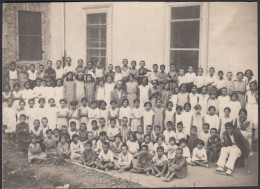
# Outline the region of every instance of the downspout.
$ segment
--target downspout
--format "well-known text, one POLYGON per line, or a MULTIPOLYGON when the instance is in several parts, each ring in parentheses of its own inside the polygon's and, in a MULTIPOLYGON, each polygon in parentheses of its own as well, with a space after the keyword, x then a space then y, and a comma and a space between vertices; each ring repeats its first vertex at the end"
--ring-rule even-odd
POLYGON ((65 66, 66 56, 66 18, 65 14, 66 16, 65 11, 65 2, 63 2, 63 39, 64 37, 63 42, 63 67, 65 66))

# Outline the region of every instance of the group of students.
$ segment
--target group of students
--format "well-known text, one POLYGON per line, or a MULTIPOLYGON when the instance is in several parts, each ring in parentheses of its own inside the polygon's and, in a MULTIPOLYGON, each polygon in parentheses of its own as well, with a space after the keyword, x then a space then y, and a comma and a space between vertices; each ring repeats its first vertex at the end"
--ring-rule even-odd
POLYGON ((165 73, 165 65, 160 65, 160 73, 158 69, 158 65, 154 63, 152 71, 145 68, 145 62, 140 60, 140 68, 136 69, 136 61, 131 61, 131 67, 128 67, 128 60, 124 58, 122 67, 116 65, 114 73, 111 63, 106 73, 98 61, 95 67, 90 60, 85 68, 82 59, 78 60, 78 65, 75 69, 71 63, 71 58, 67 57, 64 69, 60 60, 56 61, 56 69, 52 68, 52 61, 47 61, 47 70, 42 64, 37 71, 34 64, 30 65, 30 71, 24 65, 19 72, 15 62, 11 62, 8 73, 9 83, 5 84, 2 95, 3 105, 3 127, 10 143, 10 148, 17 142, 20 150, 28 155, 29 162, 36 160, 46 160, 46 157, 60 157, 81 160, 82 164, 104 170, 117 169, 121 172, 130 170, 132 172, 150 174, 160 177, 164 181, 171 181, 174 176, 181 178, 187 176, 187 164, 208 167, 208 162, 215 162, 218 167, 217 171, 224 171, 224 166, 228 167, 226 174, 231 174, 236 160, 240 157, 247 155, 253 139, 258 138, 258 97, 257 82, 251 70, 237 73, 237 80, 232 80, 232 72, 227 72, 225 80, 223 71, 219 71, 217 78, 214 68, 210 67, 208 76, 204 76, 202 67, 198 69, 198 76, 193 71, 193 67, 189 66, 187 74, 180 68, 178 73, 175 65, 171 63, 169 73, 165 73), (233 128, 235 133, 232 139, 233 128), (226 161, 229 155, 230 160, 226 161))

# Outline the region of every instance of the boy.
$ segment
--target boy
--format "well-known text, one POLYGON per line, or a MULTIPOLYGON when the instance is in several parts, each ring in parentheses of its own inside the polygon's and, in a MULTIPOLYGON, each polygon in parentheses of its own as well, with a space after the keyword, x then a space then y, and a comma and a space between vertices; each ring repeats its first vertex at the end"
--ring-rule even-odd
POLYGON ((181 138, 183 139, 180 139, 179 144, 180 142, 180 146, 183 150, 183 155, 186 159, 189 165, 190 163, 191 165, 191 156, 190 151, 187 145, 187 140, 185 138, 181 138))
POLYGON ((220 77, 216 80, 216 84, 215 85, 217 89, 218 96, 221 95, 221 90, 222 88, 228 86, 226 85, 227 81, 223 78, 224 74, 223 71, 219 70, 221 71, 218 71, 218 77, 220 77))
POLYGON ((74 134, 78 134, 78 130, 76 128, 76 122, 75 121, 71 121, 70 124, 70 128, 68 132, 70 136, 70 139, 72 139, 72 137, 74 134))
POLYGON ((161 73, 160 71, 157 75, 157 80, 159 84, 159 85, 158 87, 161 92, 163 89, 163 87, 165 83, 167 80, 167 74, 165 72, 165 65, 160 65, 160 69, 161 73))
POLYGON ((199 76, 195 77, 194 81, 194 85, 198 86, 197 87, 197 90, 200 95, 202 88, 202 86, 206 85, 205 84, 205 76, 203 76, 203 68, 198 68, 198 75, 199 76))
POLYGON ((92 149, 95 150, 96 148, 96 140, 94 138, 94 134, 91 130, 89 133, 88 131, 88 138, 87 136, 88 140, 86 141, 90 141, 92 144, 92 149))
POLYGON ((106 140, 107 136, 105 131, 101 131, 99 135, 99 140, 97 142, 97 146, 95 152, 96 150, 99 154, 101 152, 103 144, 105 143, 103 142, 109 142, 106 140))
POLYGON ((97 168, 103 170, 108 171, 108 169, 113 169, 114 167, 114 158, 113 153, 107 148, 109 148, 109 144, 108 142, 104 142, 103 144, 103 148, 100 153, 97 160, 96 159, 96 164, 97 168))
POLYGON ((130 129, 128 125, 128 119, 127 117, 123 117, 122 120, 122 126, 120 126, 120 131, 122 138, 122 142, 125 143, 129 140, 129 133, 130 129))
MULTIPOLYGON (((45 78, 44 76, 45 79, 50 78, 51 80, 51 81, 55 81, 56 77, 56 72, 52 67, 52 61, 48 60, 47 63, 47 69, 45 71, 45 78)), ((51 83, 53 84, 55 82, 51 83)))
MULTIPOLYGON (((154 132, 152 132, 151 137, 151 141, 154 143, 158 142, 157 141, 157 137, 161 135, 160 129, 161 127, 157 125, 154 127, 154 132)), ((148 133, 150 132, 150 128, 147 130, 149 130, 148 133)))
POLYGON ((188 69, 188 73, 185 74, 186 80, 186 85, 188 94, 189 93, 191 92, 191 89, 194 83, 194 81, 196 77, 196 75, 193 71, 193 66, 189 66, 188 69))
POLYGON ((9 84, 10 84, 11 92, 13 89, 13 87, 15 83, 18 83, 18 77, 19 73, 16 67, 16 62, 12 61, 9 65, 10 65, 10 68, 8 72, 9 84))
POLYGON ((197 134, 197 127, 195 126, 193 126, 191 127, 190 136, 188 140, 188 146, 191 153, 193 150, 197 145, 198 139, 199 141, 197 134))
POLYGON ((208 167, 207 154, 205 148, 203 148, 204 144, 205 143, 201 140, 199 140, 197 144, 197 146, 195 149, 194 147, 192 159, 193 165, 199 165, 204 167, 208 167))
POLYGON ((152 158, 151 166, 152 172, 152 174, 156 176, 157 177, 161 177, 166 171, 168 165, 168 161, 166 156, 164 154, 164 147, 162 146, 158 146, 156 151, 157 151, 156 155, 152 158), (157 175, 156 173, 157 171, 157 175))
POLYGON ((208 148, 209 160, 216 163, 218 159, 219 154, 221 146, 221 141, 216 128, 211 128, 210 133, 211 135, 208 140, 208 148))
POLYGON ((133 158, 132 154, 128 152, 128 146, 125 144, 124 143, 121 147, 122 152, 120 153, 118 157, 118 161, 116 161, 114 162, 115 166, 114 168, 119 170, 118 172, 120 173, 125 171, 130 170, 131 166, 131 161, 132 163, 133 158))
POLYGON ((115 77, 115 72, 113 70, 113 65, 111 64, 108 65, 108 70, 106 74, 105 75, 106 79, 108 75, 112 76, 113 80, 115 77))
POLYGON ((147 125, 146 128, 146 133, 144 134, 149 135, 151 136, 152 135, 152 131, 153 129, 152 125, 147 125))
POLYGON ((67 126, 66 125, 62 125, 61 128, 61 135, 67 136, 66 137, 66 142, 68 142, 69 144, 70 140, 70 135, 67 130, 67 126))
POLYGON ((92 143, 91 141, 87 141, 85 145, 85 148, 83 152, 81 157, 81 161, 82 165, 85 165, 89 167, 94 167, 96 164, 96 154, 92 148, 92 143))
POLYGON ((208 145, 208 140, 211 135, 209 132, 210 126, 208 123, 204 123, 203 126, 203 130, 199 135, 199 139, 203 140, 203 141, 205 145, 203 146, 207 147, 208 145))
POLYGON ((178 122, 177 124, 176 137, 176 143, 178 146, 180 139, 184 138, 185 140, 187 137, 187 136, 183 128, 183 123, 182 122, 178 122))
POLYGON ((99 127, 97 125, 97 121, 96 120, 92 120, 91 124, 92 128, 91 130, 94 135, 94 140, 96 140, 96 142, 99 138, 99 127))
POLYGON ((44 65, 40 64, 37 72, 37 78, 44 79, 44 65))
POLYGON ((45 161, 46 159, 46 154, 43 152, 42 151, 41 147, 39 143, 37 143, 37 136, 33 134, 31 136, 31 144, 29 145, 28 152, 28 162, 31 163, 35 160, 38 161, 45 161))
POLYGON ((232 93, 233 85, 232 75, 232 72, 227 72, 226 77, 226 81, 227 93, 229 97, 232 93))
POLYGON ((184 69, 180 68, 179 70, 178 81, 178 86, 181 86, 181 84, 186 84, 186 78, 184 74, 185 73, 184 69))
POLYGON ((67 57, 66 60, 66 66, 64 68, 64 74, 67 74, 69 72, 75 73, 75 70, 71 63, 72 61, 71 57, 67 57))
POLYGON ((63 78, 65 74, 64 75, 64 70, 61 65, 62 65, 62 64, 61 60, 57 60, 56 63, 56 68, 54 69, 56 73, 56 79, 61 78, 63 78))
POLYGON ((165 136, 165 144, 168 145, 169 143, 170 136, 171 137, 176 137, 176 134, 173 130, 173 125, 172 121, 168 121, 167 124, 167 131, 166 129, 163 133, 164 138, 165 136))
POLYGON ((35 89, 33 88, 37 85, 36 84, 37 73, 35 69, 35 65, 33 64, 30 65, 30 70, 27 71, 28 75, 29 73, 28 77, 30 85, 30 88, 33 89, 35 89))
POLYGON ((114 141, 114 137, 118 134, 119 134, 119 129, 120 128, 116 127, 116 120, 113 118, 111 118, 110 121, 110 125, 107 129, 107 133, 108 139, 111 143, 112 142, 114 141))
POLYGON ((114 155, 114 159, 118 159, 118 157, 122 150, 121 148, 123 144, 121 141, 122 138, 120 134, 116 134, 118 135, 115 135, 114 140, 115 141, 110 143, 110 148, 114 155))
POLYGON ((149 78, 149 82, 153 81, 154 80, 159 80, 157 78, 158 72, 159 74, 158 69, 158 65, 157 64, 153 64, 153 71, 149 73, 148 80, 149 78))
POLYGON ((215 68, 211 67, 209 69, 209 74, 206 78, 205 83, 208 87, 209 85, 214 86, 216 84, 216 80, 217 80, 214 74, 215 72, 215 68))
POLYGON ((99 125, 100 123, 99 129, 99 133, 103 131, 107 132, 107 130, 106 121, 104 117, 101 117, 99 120, 99 125))
POLYGON ((169 164, 168 168, 168 172, 166 176, 165 177, 161 177, 162 180, 166 182, 170 182, 173 178, 175 175, 178 178, 183 178, 187 176, 187 163, 186 159, 183 155, 183 149, 181 148, 177 148, 176 151, 176 155, 174 159, 169 164))
POLYGON ((29 145, 30 144, 30 140, 29 127, 28 123, 24 122, 26 121, 26 116, 25 114, 21 114, 19 118, 19 122, 20 121, 16 126, 16 134, 18 141, 18 148, 22 153, 27 154, 29 145))
POLYGON ((150 164, 151 162, 151 158, 148 152, 148 146, 146 145, 142 145, 141 151, 140 154, 136 160, 135 158, 132 162, 133 164, 133 168, 131 170, 132 173, 146 173, 146 175, 149 175, 151 170, 150 164))
POLYGON ((227 107, 230 102, 230 96, 226 95, 228 94, 227 89, 228 88, 224 87, 220 89, 221 96, 218 96, 219 108, 218 107, 219 112, 219 116, 221 119, 224 115, 224 111, 225 107, 227 107))
POLYGON ((153 143, 151 141, 151 136, 147 134, 144 136, 144 143, 143 141, 142 145, 147 145, 149 154, 151 155, 155 155, 153 153, 153 143))
POLYGON ((88 137, 88 132, 86 127, 86 123, 81 123, 80 126, 79 135, 79 139, 82 143, 84 146, 87 141, 88 137))
POLYGON ((24 89, 24 85, 28 80, 28 75, 29 75, 27 71, 27 66, 22 66, 22 68, 20 72, 19 73, 19 82, 21 86, 21 89, 24 89))

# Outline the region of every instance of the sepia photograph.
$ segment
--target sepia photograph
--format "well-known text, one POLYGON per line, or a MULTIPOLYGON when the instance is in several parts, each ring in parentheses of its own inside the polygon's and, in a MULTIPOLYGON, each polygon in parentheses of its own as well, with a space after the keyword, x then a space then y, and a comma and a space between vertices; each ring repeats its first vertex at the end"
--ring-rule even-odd
POLYGON ((166 188, 189 187, 219 187, 258 186, 258 35, 258 2, 140 2, 106 2, 2 2, 2 188, 8 189, 25 188, 65 188, 166 188))

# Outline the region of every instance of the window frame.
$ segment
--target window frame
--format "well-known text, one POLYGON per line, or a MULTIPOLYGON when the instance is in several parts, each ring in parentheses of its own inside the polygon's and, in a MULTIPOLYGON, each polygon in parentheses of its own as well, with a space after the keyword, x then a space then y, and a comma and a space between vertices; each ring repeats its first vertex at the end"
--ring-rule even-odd
POLYGON ((96 14, 105 13, 106 15, 106 56, 105 69, 107 69, 107 66, 112 63, 112 3, 108 4, 98 5, 92 5, 83 7, 84 13, 84 26, 85 36, 84 34, 85 40, 85 47, 84 45, 85 58, 86 62, 88 60, 87 57, 87 15, 90 14, 96 14))
MULTIPOLYGON (((209 2, 171 2, 165 4, 165 29, 164 44, 165 42, 164 53, 164 61, 163 61, 166 66, 166 70, 169 71, 170 63, 171 65, 170 58, 170 50, 173 50, 170 46, 171 34, 171 25, 172 21, 171 16, 171 8, 175 7, 179 7, 194 6, 199 5, 200 7, 200 18, 198 19, 185 19, 185 21, 192 20, 199 20, 200 22, 199 46, 198 51, 199 49, 199 52, 198 68, 201 68, 200 67, 204 69, 205 74, 208 68, 208 28, 209 6, 209 2)), ((179 50, 178 49, 178 48, 174 48, 174 50, 179 50)), ((181 47, 180 50, 184 50, 181 47)), ((194 48, 195 51, 198 48, 194 48)))

